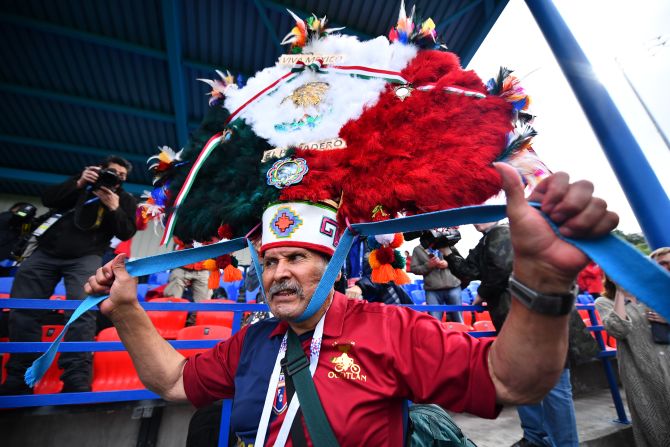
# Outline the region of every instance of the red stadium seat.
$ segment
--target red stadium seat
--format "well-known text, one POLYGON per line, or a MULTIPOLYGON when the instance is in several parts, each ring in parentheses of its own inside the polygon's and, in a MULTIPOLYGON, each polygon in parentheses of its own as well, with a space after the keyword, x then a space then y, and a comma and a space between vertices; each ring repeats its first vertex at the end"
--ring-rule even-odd
MULTIPOLYGON (((41 380, 34 386, 34 394, 49 394, 58 393, 62 390, 63 382, 59 379, 63 371, 58 365, 58 359, 61 353, 57 353, 53 363, 51 365, 41 380)), ((53 342, 63 330, 64 326, 62 325, 44 325, 42 328, 42 333, 41 342, 53 342)))
POLYGON ((449 330, 461 332, 467 332, 472 330, 472 327, 463 323, 453 322, 445 322, 447 323, 443 323, 449 330))
POLYGON ((488 331, 494 331, 496 330, 492 322, 487 320, 482 320, 484 321, 478 321, 473 324, 473 327, 475 331, 481 331, 479 332, 488 331))
MULTIPOLYGON (((149 317, 161 336, 166 339, 175 339, 179 330, 184 328, 188 313, 187 311, 146 311, 149 317)), ((188 303, 189 301, 183 298, 169 297, 163 297, 150 300, 153 303, 161 302, 182 303, 188 303)))
MULTIPOLYGON (((232 323, 234 315, 234 312, 210 311, 197 311, 196 316, 195 324, 199 325, 222 326, 232 328, 232 323)), ((205 302, 210 303, 230 303, 234 304, 237 302, 227 299, 213 299, 205 302)))
POLYGON ((463 311, 462 314, 465 325, 472 326, 473 320, 473 313, 475 312, 469 311, 463 311))
MULTIPOLYGON (((53 300, 65 300, 67 299, 65 295, 53 295, 48 299, 53 300)), ((60 314, 64 314, 64 310, 62 309, 58 309, 60 310, 52 311, 60 314)))
POLYGON ((491 317, 489 311, 485 311, 477 313, 476 314, 476 318, 477 322, 482 321, 491 321, 491 317))
MULTIPOLYGON (((231 328, 227 327, 212 325, 197 325, 181 329, 177 335, 177 340, 219 340, 221 341, 227 339, 231 336, 231 328)), ((199 349, 187 349, 179 350, 180 353, 186 357, 202 352, 206 351, 208 348, 203 348, 199 349)))
MULTIPOLYGON (((138 376, 129 354, 125 351, 112 351, 108 352, 95 352, 93 358, 93 376, 92 391, 132 390, 145 389, 138 376)), ((120 341, 116 328, 111 327, 103 330, 98 334, 97 341, 99 342, 120 341)))

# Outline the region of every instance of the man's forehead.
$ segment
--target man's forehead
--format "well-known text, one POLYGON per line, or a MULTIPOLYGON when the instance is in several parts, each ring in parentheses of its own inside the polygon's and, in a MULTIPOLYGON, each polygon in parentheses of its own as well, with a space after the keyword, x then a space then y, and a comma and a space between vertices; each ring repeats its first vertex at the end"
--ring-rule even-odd
POLYGON ((114 170, 119 174, 124 173, 122 174, 127 174, 127 169, 123 166, 116 163, 110 162, 107 167, 114 170))
POLYGON ((266 250, 264 254, 264 258, 275 258, 286 257, 298 254, 309 254, 313 256, 319 256, 318 252, 306 248, 298 247, 274 247, 266 250))

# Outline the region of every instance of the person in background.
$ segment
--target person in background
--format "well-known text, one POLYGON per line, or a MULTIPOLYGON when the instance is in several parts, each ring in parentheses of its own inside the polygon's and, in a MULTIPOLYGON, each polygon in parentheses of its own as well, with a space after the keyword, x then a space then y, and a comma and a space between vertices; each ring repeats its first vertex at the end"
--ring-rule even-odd
POLYGON ((604 273, 600 267, 592 261, 578 274, 577 283, 580 289, 580 292, 585 292, 590 294, 594 299, 600 296, 604 290, 603 281, 604 283, 604 273))
MULTIPOLYGON (((134 197, 122 189, 122 185, 131 169, 130 163, 122 157, 110 156, 99 166, 88 166, 81 173, 60 184, 47 188, 42 196, 43 204, 54 211, 40 226, 41 234, 38 238, 38 246, 32 254, 21 263, 12 286, 11 297, 49 299, 60 279, 64 280, 67 300, 83 300, 86 296, 83 286, 87 279, 101 264, 101 257, 114 236, 122 240, 130 239, 136 233, 135 218, 136 202, 134 197)), ((92 370, 92 354, 88 352, 64 353, 60 355, 59 366, 64 369, 61 379, 64 383, 63 392, 82 392, 91 390, 92 370)), ((13 309, 10 313, 9 329, 11 342, 41 342, 41 318, 48 311, 28 309, 13 309)), ((13 354, 7 364, 7 380, 0 388, 0 395, 33 393, 23 379, 26 370, 39 354, 13 354)), ((65 336, 65 341, 93 341, 96 328, 95 311, 88 311, 71 325, 65 336)), ((65 316, 68 320, 73 311, 65 311, 65 316)))
MULTIPOLYGON (((606 278, 605 295, 596 299, 595 304, 606 332, 617 340, 617 355, 620 377, 625 390, 629 409, 631 414, 634 438, 636 447, 658 447, 670 445, 670 425, 667 420, 670 413, 670 348, 668 336, 668 323, 661 316, 606 278), (652 327, 658 328, 655 338, 652 327)), ((663 247, 652 252, 650 257, 670 272, 670 247, 663 247)))
MULTIPOLYGON (((426 304, 431 305, 461 305, 461 282, 449 269, 449 264, 444 258, 440 250, 432 248, 431 243, 431 237, 427 231, 420 238, 421 244, 414 248, 411 260, 411 272, 419 275, 423 275, 424 279, 424 289, 426 293, 426 304)), ((460 312, 448 312, 448 320, 454 322, 463 322, 462 317, 460 312)), ((431 315, 440 320, 442 319, 443 312, 430 312, 431 315)))
POLYGON ((404 253, 406 261, 406 270, 407 272, 411 272, 411 265, 412 257, 409 252, 410 251, 405 250, 404 253))
MULTIPOLYGON (((165 296, 182 298, 186 287, 190 287, 193 297, 193 301, 198 302, 208 300, 212 297, 212 289, 209 288, 209 282, 210 272, 205 265, 206 260, 176 268, 171 271, 169 276, 168 283, 164 290, 165 296)), ((185 243, 175 236, 174 239, 176 246, 176 250, 181 250, 191 248, 195 245, 191 243, 185 243)))
POLYGON ((26 202, 19 202, 12 205, 7 211, 0 213, 0 261, 12 258, 12 250, 22 237, 26 235, 32 231, 36 210, 35 206, 26 202))

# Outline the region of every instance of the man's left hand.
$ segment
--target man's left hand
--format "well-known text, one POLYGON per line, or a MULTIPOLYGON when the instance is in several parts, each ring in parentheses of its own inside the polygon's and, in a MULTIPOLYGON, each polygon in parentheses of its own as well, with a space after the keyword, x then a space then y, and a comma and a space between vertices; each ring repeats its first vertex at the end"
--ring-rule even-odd
POLYGON ((115 211, 119 206, 119 195, 114 192, 106 187, 101 187, 93 192, 107 208, 111 211, 115 211))

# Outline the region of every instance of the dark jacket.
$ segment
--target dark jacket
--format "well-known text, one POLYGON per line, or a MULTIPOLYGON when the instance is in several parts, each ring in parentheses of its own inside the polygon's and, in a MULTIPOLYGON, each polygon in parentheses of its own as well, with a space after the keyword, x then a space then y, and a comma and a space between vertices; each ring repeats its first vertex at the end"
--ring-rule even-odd
POLYGON ((98 200, 85 206, 84 203, 95 196, 85 189, 78 189, 76 183, 79 176, 75 176, 61 184, 50 187, 42 194, 42 201, 44 205, 63 214, 62 218, 52 225, 41 237, 39 243, 39 249, 51 256, 67 259, 71 259, 93 254, 102 255, 109 246, 110 240, 115 236, 122 240, 129 240, 136 232, 135 219, 136 199, 120 187, 115 191, 119 196, 119 207, 114 211, 110 211, 98 200), (77 206, 80 211, 75 212, 77 206), (99 217, 99 223, 95 225, 99 217))
POLYGON ((487 302, 494 326, 499 331, 509 310, 510 304, 510 296, 507 289, 509 277, 512 271, 513 261, 513 253, 510 236, 510 228, 505 225, 496 225, 488 230, 482 237, 475 248, 471 250, 464 260, 456 250, 446 257, 452 272, 466 283, 472 280, 482 280, 477 293, 487 302))

